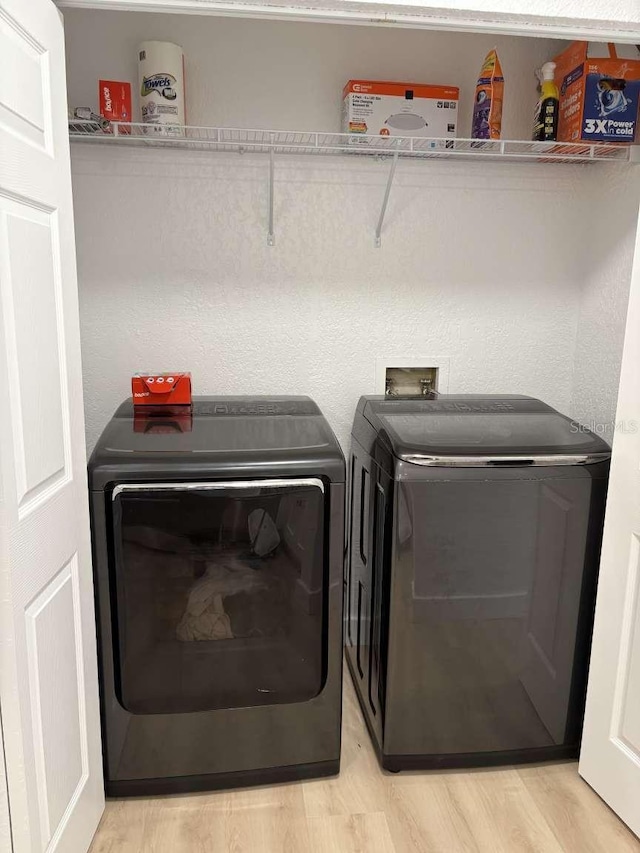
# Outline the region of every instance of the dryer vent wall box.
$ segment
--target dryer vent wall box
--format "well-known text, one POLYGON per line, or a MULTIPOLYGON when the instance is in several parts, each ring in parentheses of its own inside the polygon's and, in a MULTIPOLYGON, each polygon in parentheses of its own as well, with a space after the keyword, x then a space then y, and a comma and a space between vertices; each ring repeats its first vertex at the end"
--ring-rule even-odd
POLYGON ((88 464, 99 628, 106 791, 112 796, 170 792, 290 780, 339 772, 340 748, 345 463, 338 442, 314 401, 305 397, 250 398, 194 398, 190 427, 148 413, 146 428, 137 422, 145 416, 124 402, 106 428, 88 464))
POLYGON ((456 137, 459 91, 457 87, 391 82, 352 80, 346 84, 343 93, 343 133, 390 136, 410 136, 447 139, 456 137))
POLYGON ((537 399, 513 396, 444 395, 432 400, 362 397, 353 424, 346 606, 346 654, 358 695, 382 765, 389 770, 507 763, 576 757, 580 736, 610 453, 607 444, 537 399))

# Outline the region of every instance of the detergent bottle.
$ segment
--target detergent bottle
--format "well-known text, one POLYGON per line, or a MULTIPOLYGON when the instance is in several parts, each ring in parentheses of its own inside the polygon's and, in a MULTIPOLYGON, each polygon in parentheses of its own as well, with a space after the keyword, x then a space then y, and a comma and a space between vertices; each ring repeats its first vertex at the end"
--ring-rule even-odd
POLYGON ((557 137, 559 106, 559 91, 554 79, 556 64, 552 62, 545 62, 536 74, 540 85, 540 94, 535 113, 533 133, 533 141, 555 141, 557 137))

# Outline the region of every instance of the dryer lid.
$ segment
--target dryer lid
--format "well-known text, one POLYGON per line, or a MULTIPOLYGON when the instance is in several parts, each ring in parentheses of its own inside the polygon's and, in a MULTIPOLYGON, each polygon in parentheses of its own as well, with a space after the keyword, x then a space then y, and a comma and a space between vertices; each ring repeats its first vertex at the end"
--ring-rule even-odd
POLYGON ((112 428, 101 440, 105 450, 152 454, 174 453, 191 454, 231 454, 244 451, 260 452, 309 451, 330 446, 332 435, 327 433, 326 424, 316 404, 309 398, 272 398, 196 397, 192 407, 161 407, 142 409, 134 407, 128 402, 121 404, 111 423, 112 428))
POLYGON ((138 477, 145 472, 151 480, 157 471, 173 471, 179 477, 213 476, 241 472, 248 477, 269 477, 284 471, 287 476, 312 470, 338 481, 344 481, 344 458, 331 428, 315 403, 309 397, 194 397, 192 411, 187 407, 141 411, 128 401, 122 404, 104 430, 89 461, 90 487, 99 489, 110 478, 115 481, 125 477, 138 477))

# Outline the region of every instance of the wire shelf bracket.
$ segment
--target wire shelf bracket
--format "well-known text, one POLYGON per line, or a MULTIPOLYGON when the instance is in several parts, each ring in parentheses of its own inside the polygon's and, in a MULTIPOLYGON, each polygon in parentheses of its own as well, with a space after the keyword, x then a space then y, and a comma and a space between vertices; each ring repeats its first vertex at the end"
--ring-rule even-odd
POLYGON ((272 248, 275 244, 274 219, 274 183, 275 161, 275 148, 271 147, 269 151, 269 172, 268 195, 268 222, 267 245, 272 248))
POLYGON ((391 190, 394 179, 399 155, 397 148, 394 152, 384 194, 382 205, 375 232, 374 244, 375 248, 381 248, 381 235, 390 195, 391 190))

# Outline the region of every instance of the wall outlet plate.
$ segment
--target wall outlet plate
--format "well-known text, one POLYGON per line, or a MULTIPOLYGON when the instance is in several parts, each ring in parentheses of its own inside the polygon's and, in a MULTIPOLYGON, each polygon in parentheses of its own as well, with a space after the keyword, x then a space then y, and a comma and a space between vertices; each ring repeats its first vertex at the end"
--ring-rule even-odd
POLYGON ((375 393, 382 395, 387 394, 387 378, 394 385, 398 394, 421 394, 423 386, 421 380, 425 380, 430 386, 430 390, 436 390, 442 393, 448 393, 449 379, 449 365, 450 359, 446 357, 410 356, 383 356, 376 359, 375 393))

